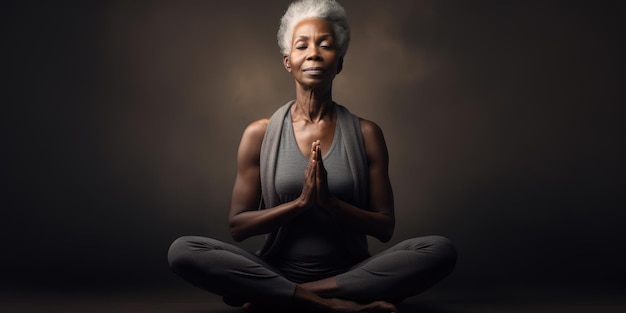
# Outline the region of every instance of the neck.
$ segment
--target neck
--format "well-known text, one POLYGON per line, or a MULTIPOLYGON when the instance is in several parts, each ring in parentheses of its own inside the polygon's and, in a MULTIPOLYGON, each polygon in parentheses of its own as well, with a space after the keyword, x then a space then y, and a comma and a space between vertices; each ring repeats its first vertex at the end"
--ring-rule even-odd
POLYGON ((292 114, 311 122, 318 122, 328 117, 332 118, 333 112, 333 105, 331 87, 327 87, 325 88, 297 88, 296 93, 296 99, 292 114))

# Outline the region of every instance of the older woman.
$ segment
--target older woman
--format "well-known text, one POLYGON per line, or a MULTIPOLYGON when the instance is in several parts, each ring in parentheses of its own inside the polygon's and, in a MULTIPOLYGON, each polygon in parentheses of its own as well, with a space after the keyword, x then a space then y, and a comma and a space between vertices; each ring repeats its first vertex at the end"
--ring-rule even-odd
POLYGON ((169 262, 173 271, 193 284, 224 297, 225 302, 232 305, 243 305, 245 309, 268 306, 318 308, 338 312, 397 312, 395 304, 426 289, 448 274, 454 266, 457 254, 447 239, 435 235, 406 240, 375 256, 370 256, 367 247, 367 234, 385 242, 391 239, 395 225, 393 195, 388 173, 388 154, 382 131, 375 123, 352 115, 347 109, 332 101, 332 85, 334 77, 341 72, 350 37, 344 10, 336 1, 303 0, 292 3, 281 20, 278 38, 286 70, 295 78, 296 98, 283 106, 270 118, 253 122, 244 130, 237 157, 237 174, 232 196, 229 220, 232 235, 237 242, 256 235, 269 234, 264 247, 255 255, 232 245, 208 238, 189 236, 177 239, 169 249, 169 262))

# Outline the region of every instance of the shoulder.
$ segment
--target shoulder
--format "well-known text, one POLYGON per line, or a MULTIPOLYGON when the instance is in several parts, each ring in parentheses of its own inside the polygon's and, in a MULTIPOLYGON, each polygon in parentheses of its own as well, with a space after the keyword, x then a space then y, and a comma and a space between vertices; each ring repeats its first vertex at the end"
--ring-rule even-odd
POLYGON ((358 119, 360 129, 364 140, 367 141, 371 139, 382 138, 382 131, 380 127, 374 122, 360 117, 355 114, 350 112, 347 108, 337 103, 338 110, 340 113, 340 115, 346 116, 350 115, 353 118, 358 119))
POLYGON ((361 118, 359 118, 362 135, 366 154, 370 165, 381 162, 385 165, 388 161, 388 153, 387 148, 382 130, 375 122, 361 118))
POLYGON ((286 104, 282 106, 272 114, 271 118, 263 118, 253 122, 249 124, 246 128, 244 132, 244 137, 259 138, 263 139, 268 128, 271 124, 276 122, 280 119, 284 119, 285 114, 287 113, 293 102, 292 100, 286 104))
POLYGON ((364 140, 368 140, 377 139, 377 138, 381 139, 383 138, 383 134, 382 130, 375 122, 361 118, 359 118, 360 126, 362 134, 364 138, 364 140))
POLYGON ((269 118, 264 118, 253 122, 248 125, 244 131, 243 137, 247 137, 252 138, 256 138, 260 137, 262 139, 265 134, 266 131, 269 123, 269 118))
POLYGON ((260 119, 249 124, 244 131, 241 140, 239 147, 238 154, 238 159, 246 163, 251 162, 255 163, 255 164, 259 162, 261 147, 263 140, 269 121, 269 119, 260 119))

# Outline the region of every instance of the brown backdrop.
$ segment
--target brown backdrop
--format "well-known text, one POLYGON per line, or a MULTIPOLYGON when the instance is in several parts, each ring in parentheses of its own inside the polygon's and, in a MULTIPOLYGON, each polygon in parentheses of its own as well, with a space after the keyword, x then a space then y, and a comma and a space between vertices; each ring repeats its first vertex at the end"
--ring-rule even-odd
MULTIPOLYGON (((283 69, 275 38, 278 22, 289 1, 110 1, 106 3, 27 3, 14 1, 1 4, 3 72, 2 113, 2 261, 4 287, 70 288, 177 282, 167 269, 166 254, 170 242, 179 235, 196 234, 231 241, 225 222, 235 170, 235 154, 243 128, 253 120, 267 116, 293 96, 293 81, 283 69)), ((460 255, 457 270, 446 285, 559 283, 598 284, 620 283, 625 278, 623 242, 625 157, 623 93, 617 80, 623 71, 617 10, 601 3, 558 1, 550 4, 519 1, 468 3, 461 1, 352 1, 343 1, 354 33, 343 71, 336 79, 333 97, 355 113, 378 123, 385 133, 391 157, 391 176, 396 197, 398 226, 392 242, 429 233, 448 236, 457 244, 460 255)), ((260 244, 259 238, 242 244, 252 250, 260 244)), ((385 247, 372 242, 375 252, 385 247)))

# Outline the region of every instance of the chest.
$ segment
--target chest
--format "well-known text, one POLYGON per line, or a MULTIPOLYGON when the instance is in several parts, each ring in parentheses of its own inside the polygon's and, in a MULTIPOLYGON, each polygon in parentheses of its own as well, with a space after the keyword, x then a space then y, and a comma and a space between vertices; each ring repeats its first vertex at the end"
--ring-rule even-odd
POLYGON ((331 122, 312 124, 301 121, 292 123, 292 129, 293 137, 301 154, 307 158, 310 156, 312 144, 315 141, 320 140, 322 155, 325 156, 332 147, 336 131, 336 123, 331 122))
MULTIPOLYGON (((275 188, 280 197, 282 202, 288 202, 298 197, 301 193, 304 180, 304 174, 309 160, 299 148, 291 122, 287 118, 283 125, 283 130, 281 136, 277 158, 277 165, 275 175, 275 188)), ((328 174, 328 185, 331 193, 343 200, 349 202, 353 201, 354 186, 354 182, 346 149, 343 143, 345 139, 341 131, 341 127, 337 126, 327 148, 323 150, 323 161, 328 174)))

